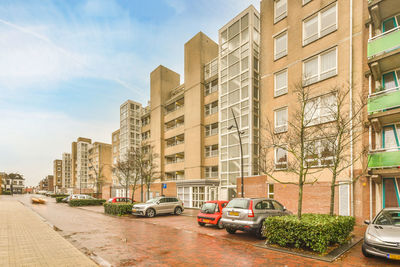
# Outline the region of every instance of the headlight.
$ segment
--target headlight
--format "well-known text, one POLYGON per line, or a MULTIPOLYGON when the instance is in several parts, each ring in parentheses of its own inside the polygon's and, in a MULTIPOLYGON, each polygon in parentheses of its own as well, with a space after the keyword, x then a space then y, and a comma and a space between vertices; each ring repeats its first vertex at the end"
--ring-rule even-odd
POLYGON ((366 233, 365 238, 369 241, 377 242, 382 243, 383 241, 375 236, 368 233, 366 233))

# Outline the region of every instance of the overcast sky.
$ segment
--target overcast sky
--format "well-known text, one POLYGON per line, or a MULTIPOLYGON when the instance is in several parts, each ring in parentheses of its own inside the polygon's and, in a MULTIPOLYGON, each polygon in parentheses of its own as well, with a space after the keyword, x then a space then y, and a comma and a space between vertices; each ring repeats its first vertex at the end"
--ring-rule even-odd
POLYGON ((54 159, 61 159, 62 152, 71 152, 71 142, 80 136, 91 138, 95 141, 111 143, 111 132, 119 128, 119 105, 128 99, 136 100, 145 105, 149 99, 149 75, 152 70, 161 64, 183 75, 183 67, 184 43, 201 30, 217 42, 218 29, 252 3, 259 10, 259 0, 148 0, 144 1, 122 0, 1 0, 0 5, 0 171, 21 173, 26 179, 26 185, 35 185, 45 176, 52 173, 52 163, 54 159))

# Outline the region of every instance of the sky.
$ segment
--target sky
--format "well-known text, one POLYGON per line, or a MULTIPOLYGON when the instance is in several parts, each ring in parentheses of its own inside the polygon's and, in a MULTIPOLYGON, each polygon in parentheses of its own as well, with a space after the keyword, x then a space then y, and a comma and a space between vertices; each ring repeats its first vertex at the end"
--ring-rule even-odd
POLYGON ((95 141, 111 143, 111 133, 119 128, 119 106, 128 99, 134 100, 146 105, 149 98, 149 73, 159 65, 163 65, 181 74, 181 82, 183 78, 184 44, 200 30, 217 42, 218 30, 251 4, 259 10, 259 0, 56 0, 0 0, 0 172, 17 172, 23 175, 28 186, 35 186, 43 178, 52 173, 52 164, 54 159, 61 159, 62 153, 71 151, 71 143, 79 137, 87 137, 95 141))

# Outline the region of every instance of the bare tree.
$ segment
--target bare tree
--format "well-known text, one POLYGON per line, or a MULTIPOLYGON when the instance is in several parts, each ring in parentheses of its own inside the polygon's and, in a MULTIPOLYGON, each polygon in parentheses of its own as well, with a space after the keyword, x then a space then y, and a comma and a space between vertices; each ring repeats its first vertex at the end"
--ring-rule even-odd
MULTIPOLYGON (((354 144, 361 139, 363 134, 365 133, 362 116, 362 112, 367 104, 367 97, 360 95, 358 99, 353 100, 353 109, 350 113, 349 96, 351 90, 349 86, 335 86, 329 93, 335 100, 335 105, 324 105, 325 111, 332 120, 331 122, 325 124, 321 124, 315 127, 316 132, 324 141, 323 151, 325 158, 329 158, 324 163, 324 167, 332 173, 330 185, 330 215, 334 215, 335 195, 335 188, 347 182, 337 183, 338 179, 342 173, 348 171, 349 167, 356 164, 357 162, 361 162, 368 152, 368 146, 362 147, 360 152, 351 154, 350 146, 354 144)), ((358 172, 357 176, 353 178, 353 183, 366 174, 368 164, 365 164, 361 172, 358 172)))
POLYGON ((317 173, 321 170, 312 166, 312 148, 308 142, 316 137, 315 131, 312 129, 313 119, 317 111, 317 103, 312 102, 312 97, 309 86, 305 86, 300 82, 293 87, 292 93, 296 96, 297 100, 298 106, 291 110, 286 119, 288 124, 279 127, 279 123, 275 124, 267 119, 266 125, 262 125, 264 131, 260 144, 260 161, 259 163, 260 171, 275 181, 282 184, 290 184, 298 186, 298 211, 297 215, 300 220, 302 213, 303 195, 304 185, 309 184, 314 184, 318 179, 317 173), (297 175, 297 181, 284 181, 276 177, 283 171, 297 175), (271 161, 270 158, 275 158, 275 161, 271 161))
POLYGON ((94 185, 96 188, 96 198, 98 198, 99 192, 99 188, 102 188, 102 186, 104 183, 105 178, 106 178, 103 173, 104 165, 98 166, 97 164, 97 167, 93 165, 93 164, 90 160, 90 166, 93 170, 95 175, 94 180, 94 185))
POLYGON ((139 173, 137 167, 137 149, 129 149, 123 159, 118 160, 113 169, 114 173, 118 179, 119 184, 125 188, 125 196, 128 200, 128 192, 130 187, 132 187, 132 201, 134 198, 134 194, 136 187, 136 185, 139 179, 139 173))
POLYGON ((157 171, 157 167, 156 160, 159 156, 153 152, 153 148, 151 145, 147 145, 142 148, 146 148, 143 150, 144 154, 143 169, 142 173, 143 181, 147 188, 146 197, 147 201, 150 197, 150 189, 151 185, 155 180, 157 177, 158 172, 157 171))

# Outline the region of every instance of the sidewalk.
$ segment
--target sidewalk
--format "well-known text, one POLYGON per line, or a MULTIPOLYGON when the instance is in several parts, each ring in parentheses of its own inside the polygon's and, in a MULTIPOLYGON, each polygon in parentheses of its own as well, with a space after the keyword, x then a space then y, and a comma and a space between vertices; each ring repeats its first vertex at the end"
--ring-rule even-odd
POLYGON ((97 266, 94 262, 87 257, 57 233, 36 214, 28 208, 16 201, 10 200, 0 199, 0 266, 93 266, 97 266))

